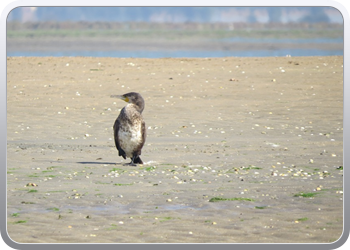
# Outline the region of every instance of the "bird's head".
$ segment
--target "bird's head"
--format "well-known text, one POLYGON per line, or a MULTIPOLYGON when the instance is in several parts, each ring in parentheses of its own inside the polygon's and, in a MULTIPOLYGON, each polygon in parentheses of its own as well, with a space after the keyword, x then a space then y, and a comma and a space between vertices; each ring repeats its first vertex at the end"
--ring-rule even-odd
POLYGON ((144 107, 144 100, 140 94, 135 92, 131 92, 121 95, 111 95, 111 97, 116 98, 118 98, 126 102, 131 103, 135 105, 137 105, 136 106, 140 112, 141 113, 143 111, 144 107))

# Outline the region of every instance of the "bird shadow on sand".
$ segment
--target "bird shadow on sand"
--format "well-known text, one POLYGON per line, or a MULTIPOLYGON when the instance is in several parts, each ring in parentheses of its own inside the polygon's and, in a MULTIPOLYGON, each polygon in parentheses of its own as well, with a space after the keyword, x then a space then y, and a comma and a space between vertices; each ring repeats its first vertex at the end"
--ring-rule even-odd
POLYGON ((126 166, 137 166, 137 164, 123 163, 111 162, 107 162, 91 161, 84 161, 82 162, 76 162, 79 164, 83 164, 100 165, 109 165, 126 166))
POLYGON ((121 163, 111 162, 102 162, 98 161, 100 162, 96 161, 84 161, 82 162, 78 162, 76 163, 83 164, 91 164, 96 165, 94 164, 107 165, 121 165, 121 163))

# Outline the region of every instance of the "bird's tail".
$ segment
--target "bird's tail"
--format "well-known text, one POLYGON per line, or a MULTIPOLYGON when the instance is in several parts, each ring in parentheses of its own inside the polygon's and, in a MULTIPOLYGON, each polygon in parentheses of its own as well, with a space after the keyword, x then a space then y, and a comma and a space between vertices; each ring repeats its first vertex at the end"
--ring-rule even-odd
POLYGON ((139 156, 137 156, 134 160, 133 162, 136 164, 143 164, 143 162, 139 156))

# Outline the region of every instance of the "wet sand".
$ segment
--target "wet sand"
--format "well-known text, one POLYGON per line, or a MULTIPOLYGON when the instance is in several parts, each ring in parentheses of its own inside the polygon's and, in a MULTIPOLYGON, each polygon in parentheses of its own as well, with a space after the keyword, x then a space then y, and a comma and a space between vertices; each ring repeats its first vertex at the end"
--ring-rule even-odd
POLYGON ((49 58, 7 58, 7 230, 12 240, 21 243, 193 243, 328 243, 336 241, 343 232, 343 57, 292 57, 276 58, 138 59, 71 57, 49 58), (113 94, 122 94, 135 90, 143 95, 146 105, 143 115, 146 122, 148 136, 141 157, 146 164, 134 167, 126 164, 130 161, 120 158, 114 145, 112 126, 125 102, 109 97, 113 94))

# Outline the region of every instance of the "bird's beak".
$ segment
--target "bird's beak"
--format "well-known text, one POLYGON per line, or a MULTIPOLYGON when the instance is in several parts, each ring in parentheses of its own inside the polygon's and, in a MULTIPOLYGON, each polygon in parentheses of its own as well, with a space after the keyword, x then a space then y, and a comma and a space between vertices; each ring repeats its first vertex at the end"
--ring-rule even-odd
POLYGON ((112 98, 116 98, 126 101, 124 102, 129 102, 129 98, 122 95, 113 95, 109 96, 112 98))

